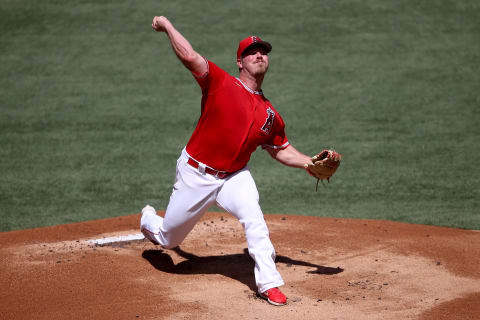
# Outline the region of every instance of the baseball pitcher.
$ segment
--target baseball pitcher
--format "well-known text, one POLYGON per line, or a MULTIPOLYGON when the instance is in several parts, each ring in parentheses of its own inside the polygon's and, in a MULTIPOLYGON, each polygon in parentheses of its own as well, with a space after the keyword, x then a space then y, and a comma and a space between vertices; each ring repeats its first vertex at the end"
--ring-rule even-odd
POLYGON ((252 153, 260 146, 268 152, 272 158, 287 166, 304 169, 311 175, 319 179, 329 179, 338 166, 341 157, 336 153, 328 150, 314 157, 310 157, 296 150, 289 142, 285 133, 285 124, 279 113, 265 96, 261 87, 269 66, 269 53, 272 49, 271 44, 256 36, 251 36, 240 41, 235 59, 239 70, 238 77, 234 77, 195 51, 190 44, 166 17, 158 16, 153 19, 152 27, 155 31, 165 33, 176 56, 192 74, 202 91, 201 112, 199 120, 193 133, 177 162, 176 179, 164 218, 157 215, 155 209, 148 205, 142 210, 140 228, 145 237, 154 243, 168 249, 178 246, 185 238, 209 207, 215 205, 229 212, 239 220, 245 231, 249 254, 255 262, 254 273, 259 295, 270 303, 276 305, 286 305, 287 297, 278 289, 284 282, 275 265, 275 250, 269 238, 269 232, 260 207, 257 188, 247 165, 252 153))

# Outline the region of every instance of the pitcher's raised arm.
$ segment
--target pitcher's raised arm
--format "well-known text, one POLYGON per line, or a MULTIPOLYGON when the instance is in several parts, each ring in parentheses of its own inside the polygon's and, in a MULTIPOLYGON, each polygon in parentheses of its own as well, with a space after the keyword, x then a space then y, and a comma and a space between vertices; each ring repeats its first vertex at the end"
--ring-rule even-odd
POLYGON ((208 70, 208 68, 206 60, 192 48, 191 44, 185 38, 173 25, 165 16, 154 16, 152 23, 152 27, 155 31, 166 33, 170 41, 173 50, 179 59, 184 65, 187 68, 193 73, 198 76, 205 74, 208 70))

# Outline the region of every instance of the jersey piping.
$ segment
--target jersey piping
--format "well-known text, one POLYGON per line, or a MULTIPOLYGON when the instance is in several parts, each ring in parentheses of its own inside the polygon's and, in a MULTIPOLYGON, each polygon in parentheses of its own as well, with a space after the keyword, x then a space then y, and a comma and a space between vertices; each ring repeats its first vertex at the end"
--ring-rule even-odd
POLYGON ((280 149, 282 149, 286 148, 289 144, 288 140, 287 142, 280 146, 271 145, 267 144, 262 145, 262 148, 280 149))
POLYGON ((237 79, 243 86, 246 90, 253 94, 262 95, 263 95, 263 92, 261 91, 256 91, 250 88, 237 77, 234 79, 237 79))

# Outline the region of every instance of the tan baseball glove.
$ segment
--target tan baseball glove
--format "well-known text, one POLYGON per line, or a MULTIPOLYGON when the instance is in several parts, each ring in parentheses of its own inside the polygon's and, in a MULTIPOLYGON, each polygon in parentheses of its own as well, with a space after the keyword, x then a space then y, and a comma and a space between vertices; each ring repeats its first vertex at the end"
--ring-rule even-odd
POLYGON ((342 155, 333 150, 324 150, 311 158, 313 164, 305 164, 304 166, 307 172, 312 176, 317 179, 317 183, 316 190, 318 189, 318 182, 321 180, 325 180, 329 181, 332 176, 336 171, 339 167, 342 155))

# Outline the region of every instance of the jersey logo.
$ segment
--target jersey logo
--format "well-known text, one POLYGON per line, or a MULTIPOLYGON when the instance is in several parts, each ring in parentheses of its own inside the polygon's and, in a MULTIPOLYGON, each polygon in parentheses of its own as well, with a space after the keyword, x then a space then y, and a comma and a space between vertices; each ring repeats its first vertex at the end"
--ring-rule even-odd
POLYGON ((275 113, 269 106, 267 110, 266 110, 268 115, 264 124, 261 129, 263 131, 268 134, 269 132, 270 134, 271 128, 272 128, 275 116, 275 113))

